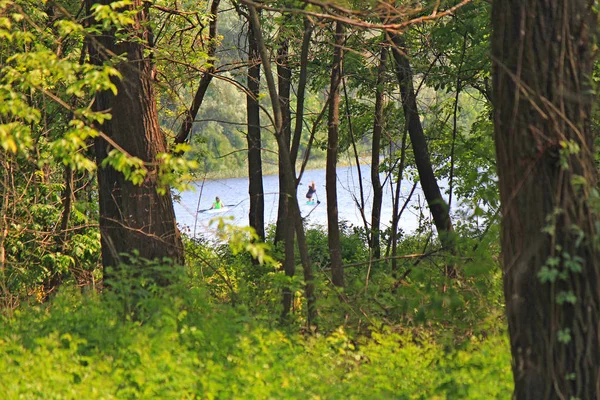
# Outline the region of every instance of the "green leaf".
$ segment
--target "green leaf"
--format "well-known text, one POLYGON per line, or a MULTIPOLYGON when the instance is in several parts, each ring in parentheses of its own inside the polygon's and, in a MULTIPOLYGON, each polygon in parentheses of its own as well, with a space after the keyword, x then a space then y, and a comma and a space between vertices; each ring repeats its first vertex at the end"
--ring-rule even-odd
POLYGON ((572 340, 571 333, 569 328, 565 328, 563 329, 558 331, 557 334, 557 338, 560 343, 567 344, 572 340))
POLYGON ((573 292, 571 291, 562 291, 558 293, 556 300, 557 304, 563 304, 565 303, 574 304, 577 302, 577 298, 573 292))

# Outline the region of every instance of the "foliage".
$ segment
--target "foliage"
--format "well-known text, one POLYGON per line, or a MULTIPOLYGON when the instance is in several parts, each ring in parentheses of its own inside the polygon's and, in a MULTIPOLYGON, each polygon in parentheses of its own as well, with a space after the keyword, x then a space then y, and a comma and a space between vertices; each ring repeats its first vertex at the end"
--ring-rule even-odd
MULTIPOLYGON (((362 260, 368 257, 368 250, 365 246, 365 240, 364 230, 348 225, 345 221, 341 221, 340 228, 342 259, 345 263, 350 263, 362 260)), ((317 269, 327 268, 330 262, 329 251, 328 247, 327 236, 324 232, 324 227, 317 226, 307 229, 306 233, 308 245, 311 250, 311 259, 317 269)))
MULTIPOLYGON (((392 398, 405 399, 464 398, 475 399, 508 398, 511 391, 509 353, 505 334, 468 340, 455 349, 447 349, 426 333, 414 335, 410 331, 386 329, 371 332, 370 337, 357 337, 340 328, 326 334, 317 334, 309 338, 274 328, 244 307, 231 308, 218 303, 203 286, 185 277, 167 288, 147 284, 145 294, 137 293, 133 307, 146 311, 141 319, 122 314, 122 295, 109 292, 100 296, 92 293, 84 295, 67 286, 48 304, 22 308, 0 323, 0 390, 6 399, 79 397, 86 398, 278 398, 392 398)), ((137 280, 121 282, 140 287, 137 280)))
MULTIPOLYGON (((328 237, 322 226, 306 230, 319 314, 316 326, 306 327, 304 286, 299 255, 295 275, 287 278, 278 262, 283 249, 260 241, 251 229, 234 227, 221 218, 213 224, 218 241, 185 237, 186 268, 173 266, 169 260, 145 260, 132 251, 116 269, 100 270, 100 239, 93 145, 110 113, 91 111, 92 97, 100 91, 116 92, 118 57, 97 67, 88 61, 86 36, 111 28, 123 40, 137 10, 121 11, 132 4, 128 0, 91 8, 99 25, 86 24, 76 2, 36 3, 0 0, 0 249, 0 297, 4 314, 0 329, 0 392, 7 398, 317 398, 482 399, 510 397, 510 359, 504 327, 501 280, 498 264, 498 201, 488 91, 488 5, 478 1, 439 23, 408 28, 405 33, 419 91, 419 106, 436 175, 452 180, 453 194, 464 202, 454 207, 457 253, 443 253, 427 222, 413 235, 400 234, 397 244, 397 268, 388 257, 392 243, 385 243, 383 260, 372 260, 365 231, 342 224, 340 228, 346 287, 341 289, 331 285, 328 237), (282 289, 291 289, 294 299, 290 319, 281 321, 282 289), (460 276, 450 280, 443 272, 447 264, 455 265, 460 276)), ((105 162, 135 184, 142 184, 149 173, 158 172, 159 193, 174 187, 182 191, 197 172, 245 170, 245 34, 247 27, 233 8, 208 17, 202 4, 161 0, 146 4, 153 43, 145 50, 156 66, 161 131, 174 136, 206 66, 218 66, 195 124, 189 144, 177 146, 153 160, 134 158, 115 145, 105 162), (208 20, 219 19, 216 59, 206 53, 208 20)), ((353 152, 353 140, 361 157, 370 155, 375 87, 379 51, 388 42, 379 32, 350 28, 347 36, 339 148, 353 152)), ((316 21, 308 62, 309 86, 300 151, 307 151, 308 137, 327 96, 330 75, 332 23, 325 19, 316 21)), ((385 102, 381 170, 397 181, 405 122, 392 62, 389 57, 383 85, 385 102)), ((292 64, 297 72, 303 18, 264 12, 264 28, 273 55, 281 38, 289 39, 292 64)), ((276 146, 270 132, 270 116, 262 109, 263 163, 277 166, 276 146)), ((316 128, 311 159, 322 159, 327 146, 324 123, 316 128)), ((561 278, 551 259, 539 277, 547 282, 561 278)), ((407 152, 404 175, 413 178, 414 156, 407 152)), ((580 260, 561 255, 564 264, 580 269, 580 260)), ((572 292, 558 293, 560 302, 571 304, 572 292)), ((263 84, 259 100, 263 106, 270 102, 263 84)), ((560 341, 570 338, 568 331, 561 331, 560 341)))
MULTIPOLYGON (((93 145, 96 138, 103 137, 110 141, 102 131, 102 123, 112 117, 108 111, 94 112, 91 106, 95 95, 100 92, 116 93, 115 81, 121 77, 115 66, 120 60, 118 56, 102 65, 93 65, 88 58, 86 37, 100 29, 115 28, 120 36, 126 29, 116 29, 132 24, 134 10, 122 12, 129 1, 116 2, 106 6, 94 5, 92 12, 99 24, 95 25, 85 22, 79 5, 68 1, 38 4, 25 1, 0 1, 0 60, 0 182, 2 197, 0 208, 0 295, 3 305, 14 306, 22 298, 32 294, 42 299, 62 281, 72 280, 80 284, 91 284, 99 275, 100 236, 96 224, 98 213, 93 145)), ((187 178, 196 164, 174 155, 162 154, 155 160, 142 161, 131 156, 115 145, 106 162, 135 184, 141 184, 147 175, 149 165, 159 163, 159 190, 166 191, 171 184, 182 188, 181 180, 187 178)))

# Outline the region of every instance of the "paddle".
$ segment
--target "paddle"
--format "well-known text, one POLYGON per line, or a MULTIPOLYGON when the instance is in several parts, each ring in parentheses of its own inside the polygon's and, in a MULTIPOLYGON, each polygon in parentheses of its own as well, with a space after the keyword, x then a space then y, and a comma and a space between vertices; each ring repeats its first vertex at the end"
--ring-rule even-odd
MULTIPOLYGON (((222 209, 226 209, 228 210, 233 207, 236 207, 244 201, 245 200, 243 200, 236 204, 224 204, 222 209)), ((197 212, 200 213, 201 213, 212 210, 219 210, 217 209, 212 208, 208 208, 206 209, 198 209, 197 212)))

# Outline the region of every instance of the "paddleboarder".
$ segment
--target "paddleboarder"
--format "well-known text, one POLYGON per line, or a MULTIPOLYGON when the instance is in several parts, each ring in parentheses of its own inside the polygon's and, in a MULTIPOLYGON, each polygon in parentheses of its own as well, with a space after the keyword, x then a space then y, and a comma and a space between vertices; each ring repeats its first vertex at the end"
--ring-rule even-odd
POLYGON ((215 198, 215 202, 212 204, 211 209, 216 209, 214 210, 222 209, 224 207, 223 204, 218 196, 215 198))
POLYGON ((316 185, 314 181, 312 181, 311 184, 308 185, 308 190, 306 196, 308 202, 312 203, 314 200, 313 201, 313 196, 316 192, 316 185))

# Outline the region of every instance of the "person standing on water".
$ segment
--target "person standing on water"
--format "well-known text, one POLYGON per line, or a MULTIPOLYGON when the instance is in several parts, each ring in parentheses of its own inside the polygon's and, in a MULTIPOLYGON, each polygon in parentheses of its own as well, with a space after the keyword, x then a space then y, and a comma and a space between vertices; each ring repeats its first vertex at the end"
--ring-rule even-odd
POLYGON ((223 205, 219 197, 217 196, 214 203, 212 205, 211 209, 219 209, 223 208, 223 205))
POLYGON ((308 200, 308 202, 312 202, 313 200, 312 198, 313 196, 316 192, 316 185, 314 181, 312 181, 311 184, 308 185, 308 191, 306 195, 306 197, 308 200))

